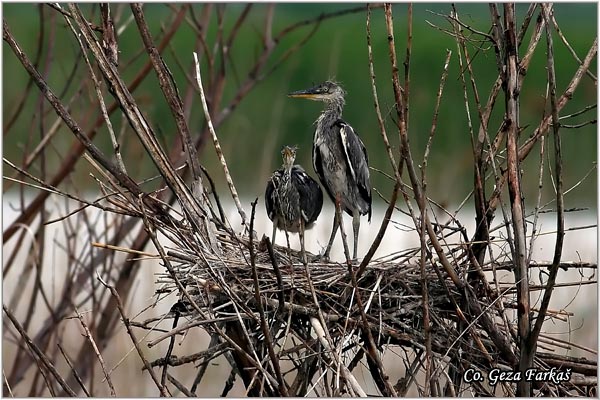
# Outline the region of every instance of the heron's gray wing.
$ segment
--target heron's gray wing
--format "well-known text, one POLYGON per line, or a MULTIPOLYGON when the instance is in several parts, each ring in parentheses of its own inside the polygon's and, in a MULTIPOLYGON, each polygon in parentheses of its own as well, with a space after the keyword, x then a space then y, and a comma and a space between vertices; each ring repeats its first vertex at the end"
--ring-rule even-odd
POLYGON ((370 177, 368 163, 368 157, 365 146, 360 138, 351 126, 342 120, 338 120, 335 125, 338 129, 348 168, 352 177, 357 185, 359 193, 363 199, 367 202, 369 206, 368 217, 370 222, 371 214, 371 204, 372 200, 371 195, 370 177))
POLYGON ((320 185, 311 177, 298 165, 294 165, 292 173, 292 180, 299 194, 300 206, 302 213, 307 225, 313 223, 319 215, 321 211, 323 203, 323 194, 320 185))
POLYGON ((275 218, 279 204, 276 193, 275 189, 279 182, 282 172, 281 170, 276 170, 268 180, 265 192, 265 205, 267 212, 267 214, 271 221, 275 218))

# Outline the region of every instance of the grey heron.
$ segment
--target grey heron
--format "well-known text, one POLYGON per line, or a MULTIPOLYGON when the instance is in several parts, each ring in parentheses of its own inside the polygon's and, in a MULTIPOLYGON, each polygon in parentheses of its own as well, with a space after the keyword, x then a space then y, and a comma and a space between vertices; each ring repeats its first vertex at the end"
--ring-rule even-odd
MULTIPOLYGON (((339 84, 331 81, 327 81, 308 89, 293 92, 287 95, 294 98, 303 98, 325 102, 325 108, 315 122, 316 128, 314 133, 312 155, 314 168, 329 196, 336 206, 345 211, 353 217, 353 231, 354 237, 353 260, 357 259, 358 236, 360 227, 360 216, 367 214, 369 222, 371 218, 371 191, 367 152, 363 143, 352 127, 341 118, 343 109, 345 92, 339 84)), ((340 221, 335 213, 331 236, 323 257, 328 258, 340 221)))
POLYGON ((304 255, 304 231, 311 228, 321 212, 323 201, 323 193, 318 183, 306 173, 300 165, 294 165, 296 154, 296 147, 284 146, 282 150, 283 166, 279 169, 274 171, 267 184, 265 195, 265 203, 268 216, 273 223, 273 230, 271 240, 274 244, 277 229, 285 230, 299 233, 303 259, 304 255))

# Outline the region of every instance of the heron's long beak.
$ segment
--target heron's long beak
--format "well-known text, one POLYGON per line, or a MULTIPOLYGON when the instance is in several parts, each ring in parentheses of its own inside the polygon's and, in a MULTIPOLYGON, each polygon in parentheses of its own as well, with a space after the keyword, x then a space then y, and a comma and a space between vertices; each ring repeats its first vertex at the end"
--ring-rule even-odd
POLYGON ((288 97, 297 98, 318 99, 320 94, 317 90, 317 86, 315 86, 315 87, 303 90, 300 90, 292 92, 288 94, 288 97))

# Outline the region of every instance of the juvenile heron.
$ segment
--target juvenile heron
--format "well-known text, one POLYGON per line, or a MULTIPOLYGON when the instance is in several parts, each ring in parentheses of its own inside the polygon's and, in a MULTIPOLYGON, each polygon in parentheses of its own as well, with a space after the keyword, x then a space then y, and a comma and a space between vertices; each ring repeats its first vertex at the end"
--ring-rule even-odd
POLYGON ((303 258, 304 256, 304 231, 311 228, 321 211, 323 202, 323 193, 318 183, 304 171, 300 165, 294 165, 296 154, 296 147, 284 146, 282 150, 283 166, 279 169, 274 171, 267 184, 265 195, 266 212, 273 223, 273 230, 271 240, 274 244, 277 229, 285 230, 299 233, 303 258))
MULTIPOLYGON (((368 165, 368 157, 364 144, 351 126, 341 119, 345 93, 341 86, 330 80, 308 89, 292 92, 287 96, 297 98, 303 98, 324 102, 325 106, 323 111, 316 121, 316 128, 313 140, 313 166, 329 196, 336 206, 345 211, 353 217, 353 232, 354 236, 353 259, 357 259, 358 236, 360 227, 360 216, 368 214, 369 223, 371 218, 371 190, 368 165)), ((327 248, 323 256, 327 259, 340 222, 335 214, 332 231, 327 248)))

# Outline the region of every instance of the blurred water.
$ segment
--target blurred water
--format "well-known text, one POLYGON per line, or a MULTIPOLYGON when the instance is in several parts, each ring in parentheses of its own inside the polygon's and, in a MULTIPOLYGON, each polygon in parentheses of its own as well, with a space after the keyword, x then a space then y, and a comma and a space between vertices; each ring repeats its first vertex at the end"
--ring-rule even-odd
MULTIPOLYGON (((597 349, 597 319, 598 309, 597 284, 584 284, 597 278, 593 270, 583 271, 583 277, 578 270, 559 271, 558 282, 582 282, 581 286, 556 289, 550 308, 557 310, 566 309, 574 314, 565 323, 557 320, 545 325, 545 331, 556 337, 575 342, 591 348, 597 349)), ((119 396, 154 396, 158 394, 148 375, 141 372, 141 363, 123 326, 119 325, 115 338, 102 353, 108 368, 117 367, 111 375, 119 396)), ((163 271, 157 261, 143 261, 131 296, 127 303, 127 316, 140 321, 167 312, 176 299, 172 296, 155 304, 156 274, 163 271)), ((596 213, 592 211, 568 213, 566 228, 593 226, 587 229, 568 231, 565 238, 563 260, 597 262, 597 246, 596 213)), ((49 225, 46 257, 43 261, 42 284, 52 305, 57 303, 64 283, 65 261, 64 238, 59 224, 49 225)), ((25 259, 32 252, 25 245, 24 250, 3 281, 3 302, 14 307, 14 312, 21 321, 25 317, 25 301, 19 302, 20 298, 28 299, 34 283, 33 274, 25 284, 19 287, 19 280, 26 272, 21 270, 25 259)), ((411 228, 412 220, 395 212, 386 234, 375 257, 382 257, 420 244, 415 232, 402 228, 402 224, 411 228)), ((306 236, 306 249, 313 253, 320 253, 327 244, 333 218, 333 207, 326 200, 321 217, 306 236)), ((555 214, 541 214, 540 219, 540 232, 545 233, 535 241, 533 259, 541 261, 552 260, 555 236, 551 233, 555 228, 555 214)), ((197 393, 202 396, 219 396, 230 369, 225 359, 221 356, 213 362, 197 393)), ((366 253, 381 224, 385 210, 383 207, 375 207, 370 224, 364 216, 362 220, 359 242, 359 255, 366 253)), ((207 336, 200 330, 194 330, 190 334, 177 340, 173 355, 182 355, 203 350, 208 344, 207 336)), ((61 321, 64 331, 63 344, 67 353, 74 357, 82 340, 82 329, 77 319, 61 321)), ((136 330, 136 334, 148 359, 152 360, 164 356, 168 343, 164 342, 151 348, 143 344, 148 340, 144 331, 136 330)), ((259 238, 264 234, 270 236, 272 228, 261 200, 256 211, 255 229, 259 238)), ((35 316, 29 332, 34 335, 48 315, 47 309, 40 300, 35 310, 35 316)), ((3 230, 16 218, 15 210, 8 205, 17 199, 6 195, 3 200, 3 230)), ((16 346, 5 334, 3 341, 3 360, 5 369, 11 365, 16 346)), ((196 368, 170 368, 172 373, 189 387, 196 373, 196 368)), ((240 218, 234 206, 228 203, 225 207, 230 224, 237 230, 241 229, 240 218)), ((474 214, 467 210, 457 216, 471 236, 474 228, 474 214)), ((98 368, 96 380, 97 396, 105 396, 109 394, 98 368)), ((81 247, 90 246, 91 241, 103 242, 103 238, 91 238, 88 232, 82 232, 78 242, 81 247)), ((87 209, 89 217, 99 229, 107 222, 95 210, 87 209)), ((344 259, 339 234, 332 250, 332 257, 335 261, 344 259)), ((64 201, 55 201, 56 209, 50 210, 52 218, 66 214, 64 201)), ((388 367, 392 379, 400 378, 403 368, 397 363, 388 367)), ((230 396, 244 396, 243 385, 237 381, 230 396)), ((351 250, 351 219, 345 215, 344 222, 351 250)), ((4 245, 4 263, 14 244, 14 239, 4 245)), ((568 355, 594 357, 590 353, 575 349, 568 355)), ((290 235, 290 243, 293 248, 299 248, 298 235, 290 235)), ((539 305, 541 291, 531 294, 534 306, 539 305)), ((25 382, 15 389, 22 396, 28 394, 25 382)), ((285 234, 280 231, 277 236, 277 244, 285 244, 285 234)), ((250 200, 243 200, 246 214, 250 215, 250 200)), ((67 371, 66 364, 57 357, 61 371, 67 371)), ((366 388, 369 393, 374 393, 376 389, 367 383, 366 388)), ((356 378, 362 383, 362 375, 357 369, 356 378)), ((170 322, 159 325, 165 329, 170 329, 170 322)), ((117 254, 119 260, 131 255, 117 254)), ((391 355, 383 360, 391 361, 395 356, 391 355)), ((148 251, 155 254, 154 248, 149 246, 148 251)), ((31 242, 30 234, 23 240, 31 242)), ((538 276, 532 276, 532 281, 538 281, 538 276)))

